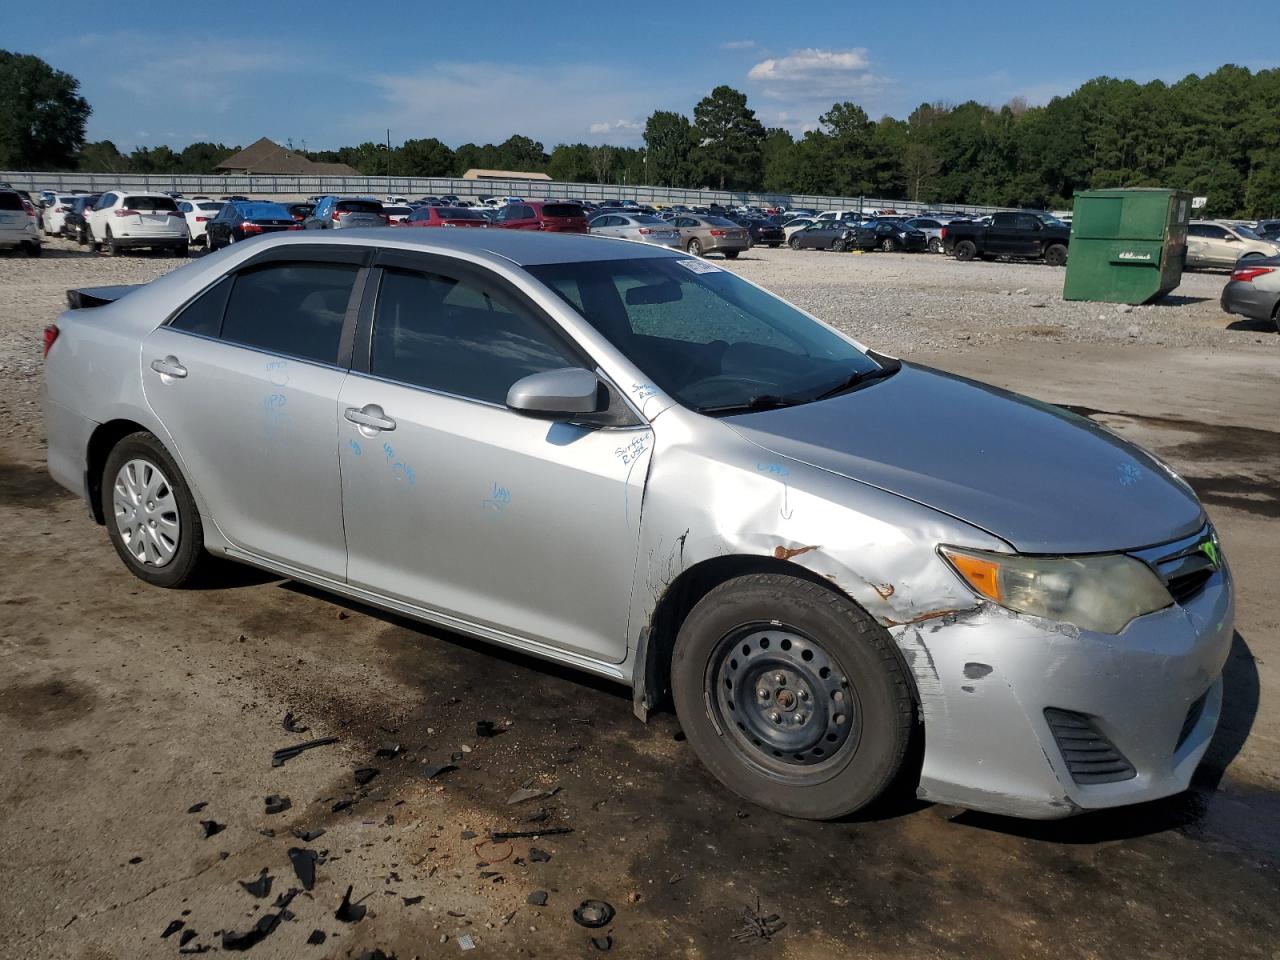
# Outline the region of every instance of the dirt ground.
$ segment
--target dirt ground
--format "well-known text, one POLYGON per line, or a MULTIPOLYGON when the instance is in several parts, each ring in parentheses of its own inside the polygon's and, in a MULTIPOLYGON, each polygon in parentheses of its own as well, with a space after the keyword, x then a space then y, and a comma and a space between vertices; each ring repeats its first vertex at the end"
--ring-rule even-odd
POLYGON ((1219 529, 1238 584, 1237 639, 1227 667, 1226 716, 1191 792, 1165 801, 1053 823, 1030 823, 904 801, 841 823, 791 821, 739 802, 702 771, 668 712, 641 726, 623 689, 229 565, 208 590, 155 590, 129 576, 82 504, 47 479, 38 402, 39 331, 58 314, 66 286, 144 280, 177 264, 157 258, 93 259, 59 243, 37 262, 0 257, 0 731, 0 939, 13 957, 121 960, 224 948, 220 931, 250 932, 298 882, 289 850, 316 852, 314 889, 296 893, 253 957, 349 958, 377 948, 397 957, 586 957, 669 958, 1272 958, 1280 941, 1280 594, 1275 590, 1280 509, 1280 337, 1216 312, 1221 275, 1190 276, 1178 300, 1134 321, 1109 307, 1060 304, 1061 272, 1029 265, 957 264, 937 258, 752 252, 733 267, 892 352, 1077 408, 1158 453, 1193 482, 1219 529), (1140 335, 1049 331, 1038 318, 1047 310, 1141 326, 1140 335), (608 900, 617 915, 599 931, 575 925, 571 911, 587 898, 608 900), (273 768, 272 750, 316 737, 339 738, 273 768), (334 916, 348 888, 365 915, 353 923, 334 916), (482 844, 489 830, 545 831, 538 837, 482 844), (940 305, 928 324, 907 307, 926 294, 940 305), (786 923, 766 943, 749 914, 786 923), (273 882, 263 898, 242 887, 265 872, 273 882), (984 323, 989 302, 1020 322, 984 323), (269 795, 288 796, 288 810, 265 813, 269 795), (356 783, 358 768, 377 768, 372 781, 356 783), (477 721, 492 721, 496 735, 479 736, 477 721), (526 786, 546 794, 512 803, 526 786), (307 732, 282 729, 288 712, 307 732), (428 778, 427 766, 457 767, 428 778))

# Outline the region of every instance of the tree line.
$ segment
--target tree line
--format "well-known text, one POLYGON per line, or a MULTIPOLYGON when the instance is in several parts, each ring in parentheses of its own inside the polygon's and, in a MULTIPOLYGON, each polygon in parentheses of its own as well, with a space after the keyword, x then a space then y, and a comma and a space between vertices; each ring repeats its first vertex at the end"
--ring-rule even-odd
MULTIPOLYGON (((1045 208, 1069 207, 1077 189, 1164 185, 1208 197, 1207 215, 1255 217, 1280 215, 1280 72, 1227 65, 1204 77, 1192 75, 1172 84, 1098 77, 1043 106, 1031 107, 1018 98, 997 108, 974 102, 921 104, 905 119, 873 118, 852 101, 834 103, 815 128, 797 138, 783 128, 765 128, 741 92, 722 84, 696 104, 690 116, 660 109, 646 118, 642 147, 561 143, 548 152, 540 141, 516 134, 499 144, 449 146, 435 138, 409 139, 397 147, 371 142, 325 151, 298 151, 315 160, 346 163, 366 175, 457 176, 472 168, 546 172, 555 181, 713 188, 740 191, 902 198, 943 205, 964 203, 1045 208)), ((85 143, 84 126, 91 111, 74 78, 32 56, 0 51, 0 168, 135 173, 208 173, 240 147, 195 142, 179 152, 167 146, 139 147, 126 154, 109 141, 85 143)))

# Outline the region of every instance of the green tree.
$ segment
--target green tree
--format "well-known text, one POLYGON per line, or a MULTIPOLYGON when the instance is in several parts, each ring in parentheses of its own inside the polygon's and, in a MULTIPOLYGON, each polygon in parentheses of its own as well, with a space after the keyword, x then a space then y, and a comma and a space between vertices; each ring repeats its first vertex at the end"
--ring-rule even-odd
POLYGON ((610 179, 615 167, 617 158, 615 148, 607 145, 598 145, 590 148, 590 161, 593 174, 596 182, 600 184, 614 182, 610 179))
POLYGON ((648 178, 654 185, 676 186, 689 184, 692 179, 691 155, 693 150, 693 129, 688 119, 680 113, 669 111, 656 111, 647 118, 644 130, 644 140, 647 153, 647 168, 648 178))
POLYGON ((544 172, 547 161, 542 143, 535 141, 528 137, 514 134, 496 148, 494 161, 496 168, 506 170, 522 172, 544 172))
POLYGON ((78 153, 85 143, 85 124, 91 112, 89 104, 79 93, 79 81, 69 74, 55 69, 38 57, 0 50, 0 169, 58 170, 75 168, 78 153))
POLYGON ((748 108, 746 95, 726 85, 719 85, 696 105, 694 111, 694 126, 698 144, 695 157, 699 178, 702 184, 720 189, 748 190, 759 188, 763 178, 763 145, 765 130, 753 111, 748 108))
POLYGON ((453 175, 456 159, 454 151, 436 138, 407 140, 396 152, 395 167, 398 174, 414 177, 447 177, 453 175))
POLYGON ((766 192, 786 193, 791 191, 797 181, 796 160, 796 143, 790 132, 782 128, 768 128, 762 146, 763 187, 766 192))
POLYGON ((194 142, 180 152, 180 171, 185 172, 203 174, 214 174, 217 164, 239 151, 237 147, 230 147, 220 143, 194 142))
POLYGON ((569 182, 594 182, 594 174, 592 166, 590 147, 583 142, 573 144, 559 144, 551 152, 546 171, 553 180, 569 182))
POLYGON ((114 142, 107 140, 84 144, 78 159, 79 170, 90 172, 125 173, 130 171, 129 159, 120 152, 114 142))

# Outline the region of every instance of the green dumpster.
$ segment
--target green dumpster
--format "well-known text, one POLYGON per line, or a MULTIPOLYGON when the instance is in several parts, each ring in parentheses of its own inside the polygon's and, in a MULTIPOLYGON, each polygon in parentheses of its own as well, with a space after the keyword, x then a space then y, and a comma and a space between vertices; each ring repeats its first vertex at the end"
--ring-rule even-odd
POLYGON ((1187 230, 1190 214, 1190 193, 1159 187, 1078 191, 1074 197, 1072 227, 1064 291, 1064 299, 1139 304, 1155 301, 1179 286, 1186 255, 1187 230))

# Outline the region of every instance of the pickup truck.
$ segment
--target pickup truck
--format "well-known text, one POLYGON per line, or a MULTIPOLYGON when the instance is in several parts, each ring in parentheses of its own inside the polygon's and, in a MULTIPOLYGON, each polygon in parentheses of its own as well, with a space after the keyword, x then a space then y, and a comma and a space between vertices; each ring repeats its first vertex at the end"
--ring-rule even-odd
POLYGON ((945 252, 965 262, 975 258, 992 259, 1000 256, 1027 259, 1043 259, 1046 264, 1059 267, 1066 264, 1070 231, 1068 226, 1046 213, 1016 212, 994 214, 989 225, 973 222, 952 222, 944 228, 942 237, 945 252))

